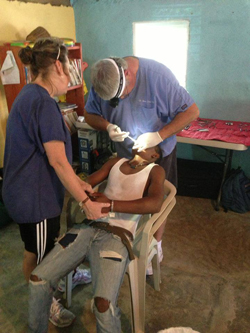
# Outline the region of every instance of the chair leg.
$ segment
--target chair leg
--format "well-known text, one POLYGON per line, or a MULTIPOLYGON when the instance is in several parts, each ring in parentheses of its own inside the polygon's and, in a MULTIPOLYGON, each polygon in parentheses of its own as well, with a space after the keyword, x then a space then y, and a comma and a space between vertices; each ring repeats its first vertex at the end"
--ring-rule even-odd
MULTIPOLYGON (((136 333, 143 333, 144 331, 144 309, 143 302, 145 305, 145 301, 144 297, 140 300, 141 294, 140 289, 144 287, 139 285, 138 266, 138 260, 137 258, 131 262, 128 267, 128 274, 130 289, 131 302, 132 314, 132 320, 133 332, 136 333)), ((145 274, 144 276, 144 281, 145 279, 145 274)))
POLYGON ((146 269, 148 261, 152 260, 152 264, 154 281, 154 286, 155 290, 160 291, 160 267, 157 248, 157 245, 150 250, 150 255, 146 257, 142 256, 139 259, 137 258, 130 263, 128 267, 128 275, 130 287, 132 313, 133 333, 143 333, 145 325, 145 301, 146 279, 146 269))
POLYGON ((160 291, 161 275, 160 269, 160 265, 158 255, 158 253, 156 249, 156 254, 153 256, 152 261, 153 276, 154 282, 154 288, 156 291, 160 291))
POLYGON ((139 312, 139 308, 138 305, 139 301, 138 297, 139 297, 138 289, 138 285, 136 277, 137 271, 137 259, 134 259, 129 265, 127 269, 128 276, 129 282, 130 293, 131 305, 131 313, 132 323, 133 333, 135 333, 138 325, 139 312))
POLYGON ((140 257, 138 261, 138 268, 137 279, 138 287, 139 295, 138 293, 139 301, 139 321, 138 330, 134 332, 139 333, 144 332, 145 328, 145 300, 146 280, 146 272, 147 262, 147 258, 140 257))
POLYGON ((72 301, 72 283, 73 271, 71 272, 65 277, 66 281, 65 291, 66 301, 66 306, 68 309, 71 305, 72 301))

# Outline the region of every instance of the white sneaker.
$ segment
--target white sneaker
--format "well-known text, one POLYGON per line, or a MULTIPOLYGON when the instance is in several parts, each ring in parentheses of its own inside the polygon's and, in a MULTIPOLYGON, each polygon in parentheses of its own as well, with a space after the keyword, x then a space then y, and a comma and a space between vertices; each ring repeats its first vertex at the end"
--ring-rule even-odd
MULTIPOLYGON (((146 274, 146 275, 151 276, 149 275, 153 275, 153 273, 152 262, 150 262, 147 267, 146 274)), ((163 258, 163 254, 161 245, 159 246, 158 247, 158 256, 159 262, 162 262, 163 258)))
POLYGON ((146 275, 149 276, 153 275, 153 273, 152 262, 150 262, 147 267, 146 271, 146 275))
POLYGON ((163 258, 163 254, 162 247, 160 246, 158 246, 158 254, 159 262, 162 262, 163 258))
MULTIPOLYGON (((72 281, 72 289, 74 289, 77 285, 86 284, 90 283, 92 279, 91 280, 91 276, 90 269, 81 269, 77 268, 75 273, 73 274, 72 281)), ((58 290, 61 292, 65 292, 66 285, 65 278, 63 279, 61 279, 58 285, 58 290)))
POLYGON ((60 327, 67 327, 71 325, 75 319, 76 317, 73 313, 63 307, 63 305, 59 303, 60 299, 56 300, 53 296, 53 299, 50 310, 50 315, 49 319, 55 326, 60 327))

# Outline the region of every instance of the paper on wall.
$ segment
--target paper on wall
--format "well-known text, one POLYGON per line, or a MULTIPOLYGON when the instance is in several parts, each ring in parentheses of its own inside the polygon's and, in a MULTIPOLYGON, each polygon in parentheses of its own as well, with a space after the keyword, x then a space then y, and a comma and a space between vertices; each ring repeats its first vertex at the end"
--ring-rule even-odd
POLYGON ((14 84, 20 84, 20 73, 18 67, 16 63, 15 58, 12 51, 6 51, 7 54, 2 66, 0 73, 2 82, 3 85, 14 84))

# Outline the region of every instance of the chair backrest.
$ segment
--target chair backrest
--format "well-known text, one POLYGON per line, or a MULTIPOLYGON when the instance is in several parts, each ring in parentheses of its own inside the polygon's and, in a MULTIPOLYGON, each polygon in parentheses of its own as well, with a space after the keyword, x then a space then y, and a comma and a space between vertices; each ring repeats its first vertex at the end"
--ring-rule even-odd
POLYGON ((165 180, 164 184, 164 188, 165 198, 160 211, 152 215, 148 214, 143 215, 140 220, 137 228, 134 242, 133 247, 134 253, 137 255, 144 253, 147 255, 147 247, 151 242, 154 234, 164 222, 172 209, 176 203, 175 194, 176 196, 176 189, 174 185, 167 180, 165 180), (145 246, 145 249, 141 248, 145 246))
POLYGON ((165 179, 164 186, 165 199, 162 205, 161 209, 159 213, 155 213, 148 222, 147 224, 147 228, 153 227, 151 233, 152 235, 158 230, 161 225, 165 220, 168 214, 168 208, 170 203, 176 202, 175 197, 176 193, 176 189, 174 185, 168 181, 166 180, 165 179))

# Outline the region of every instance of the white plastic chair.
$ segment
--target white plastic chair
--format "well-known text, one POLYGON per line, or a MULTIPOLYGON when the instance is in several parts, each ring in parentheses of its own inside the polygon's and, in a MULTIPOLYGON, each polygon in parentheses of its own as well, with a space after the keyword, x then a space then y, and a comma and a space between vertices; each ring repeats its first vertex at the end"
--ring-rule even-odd
MULTIPOLYGON (((165 199, 162 205, 160 212, 156 213, 151 216, 148 214, 142 216, 139 222, 133 244, 133 250, 135 257, 135 259, 131 261, 128 267, 127 272, 129 279, 131 301, 133 330, 136 333, 140 333, 144 332, 145 320, 145 298, 146 276, 146 270, 148 263, 152 260, 153 275, 154 281, 154 288, 159 291, 161 279, 160 276, 160 266, 158 256, 157 242, 153 236, 155 233, 166 219, 176 203, 176 189, 169 181, 165 180, 164 185, 165 199)), ((77 222, 83 220, 82 212, 80 214, 79 205, 70 197, 67 207, 67 221, 68 227, 77 222)), ((70 307, 72 298, 72 272, 67 275, 66 282, 66 289, 65 293, 67 306, 70 307)), ((95 190, 101 192, 105 188, 106 182, 103 182, 96 187, 95 190)))
POLYGON ((143 221, 139 225, 137 229, 133 246, 133 250, 135 255, 135 260, 131 261, 127 271, 129 278, 132 309, 132 316, 133 328, 135 333, 140 333, 144 332, 145 320, 145 299, 146 277, 146 270, 148 263, 152 260, 153 275, 154 281, 154 288, 159 291, 161 279, 160 276, 160 266, 158 256, 157 242, 153 236, 166 219, 176 203, 176 188, 169 181, 165 180, 164 186, 164 190, 166 197, 162 205, 160 212, 154 214, 145 222, 145 216, 142 217, 143 221))

